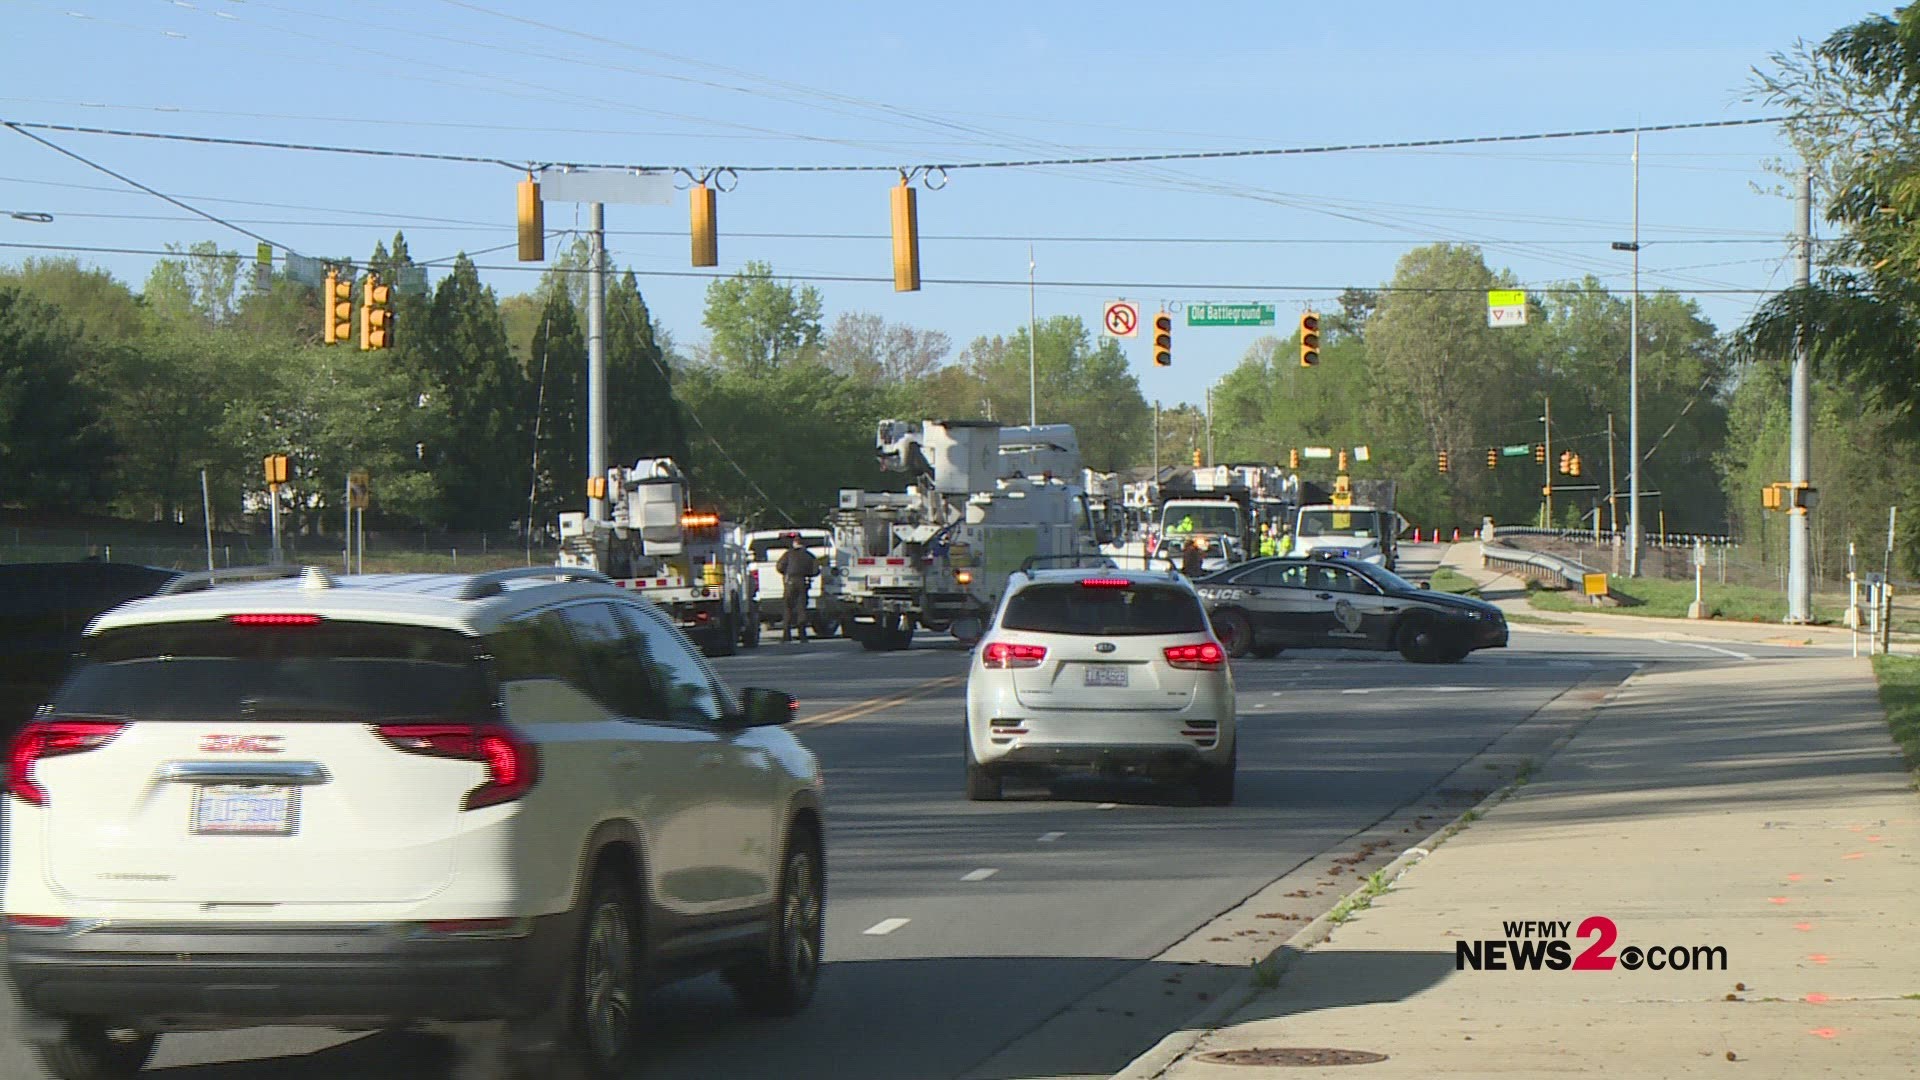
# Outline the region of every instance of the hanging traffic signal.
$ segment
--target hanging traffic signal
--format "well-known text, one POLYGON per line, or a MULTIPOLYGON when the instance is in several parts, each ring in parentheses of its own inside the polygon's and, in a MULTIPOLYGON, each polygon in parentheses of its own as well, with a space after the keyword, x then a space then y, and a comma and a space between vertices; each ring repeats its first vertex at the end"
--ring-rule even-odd
POLYGON ((1449 456, 1447 451, 1442 450, 1437 453, 1437 471, 1442 474, 1446 474, 1450 472, 1449 463, 1449 456))
POLYGON ((277 491, 278 487, 288 482, 289 476, 289 456, 282 454, 266 455, 263 460, 265 479, 271 489, 277 491))
POLYGON ((1172 319, 1169 313, 1161 311, 1154 318, 1153 361, 1156 366, 1165 367, 1171 366, 1171 347, 1172 319))
POLYGON ((1348 470, 1348 453, 1345 449, 1338 451, 1337 468, 1338 473, 1346 473, 1348 470))
POLYGON ((1533 444, 1533 455, 1535 464, 1546 464, 1546 448, 1544 444, 1533 444))
POLYGON ((1572 453, 1569 451, 1563 451, 1559 458, 1558 471, 1562 474, 1570 474, 1572 470, 1572 453))
POLYGON ((1490 470, 1497 468, 1498 456, 1498 449, 1489 447, 1486 454, 1487 466, 1490 470))
POLYGON ((1200 449, 1195 448, 1192 453, 1192 466, 1197 469, 1203 467, 1203 454, 1200 449))
POLYGON ((517 197, 517 231, 518 247, 517 256, 519 261, 544 261, 544 231, 543 204, 541 200, 539 183, 529 176, 518 184, 517 197))
POLYGON ((1762 489, 1762 497, 1763 509, 1778 511, 1784 508, 1783 492, 1780 484, 1770 484, 1762 489))
POLYGON ((1300 467, 1300 451, 1296 448, 1289 450, 1289 468, 1297 471, 1300 467))
POLYGON ((1580 455, 1576 454, 1571 455, 1568 472, 1570 476, 1577 477, 1581 476, 1582 466, 1580 455))
POLYGON ((351 279, 343 280, 337 270, 329 269, 325 275, 323 298, 323 340, 325 344, 343 343, 350 340, 352 322, 351 279))
POLYGON ((717 249, 716 190, 703 183, 694 185, 690 190, 690 200, 692 265, 696 267, 710 267, 718 265, 717 249))
POLYGON ((391 326, 391 312, 388 305, 391 299, 391 287, 380 283, 377 276, 370 271, 363 284, 361 312, 361 334, 360 347, 362 351, 390 348, 391 326))
POLYGON ((891 198, 894 280, 896 292, 920 291, 920 265, 918 243, 916 193, 903 174, 899 183, 892 189, 891 198))
POLYGON ((1320 336, 1320 320, 1318 314, 1310 310, 1301 314, 1299 322, 1300 344, 1300 363, 1302 367, 1313 367, 1319 362, 1320 336))

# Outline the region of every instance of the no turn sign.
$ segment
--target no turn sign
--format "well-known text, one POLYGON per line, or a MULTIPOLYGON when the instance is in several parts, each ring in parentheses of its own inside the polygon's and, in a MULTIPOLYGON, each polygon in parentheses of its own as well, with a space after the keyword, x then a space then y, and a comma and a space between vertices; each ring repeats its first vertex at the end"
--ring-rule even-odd
POLYGON ((1135 303, 1124 301, 1116 301, 1105 304, 1102 323, 1105 331, 1109 336, 1131 338, 1137 336, 1139 321, 1139 309, 1135 303))

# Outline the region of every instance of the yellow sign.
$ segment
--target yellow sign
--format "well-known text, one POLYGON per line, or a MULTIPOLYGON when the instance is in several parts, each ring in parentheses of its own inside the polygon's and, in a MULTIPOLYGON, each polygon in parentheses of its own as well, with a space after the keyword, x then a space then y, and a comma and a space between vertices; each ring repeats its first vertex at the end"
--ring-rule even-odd
POLYGON ((1488 307, 1506 307, 1525 306, 1527 302, 1525 290, 1489 290, 1488 295, 1488 307))
POLYGON ((1584 594, 1588 596, 1605 596, 1609 595, 1607 574, 1602 573, 1585 573, 1583 577, 1584 594))
POLYGON ((1352 515, 1345 513, 1334 513, 1332 517, 1332 529, 1337 532, 1349 531, 1352 526, 1352 515))
POLYGON ((363 510, 369 507, 369 474, 365 471, 354 471, 349 474, 348 488, 349 508, 356 510, 363 510))

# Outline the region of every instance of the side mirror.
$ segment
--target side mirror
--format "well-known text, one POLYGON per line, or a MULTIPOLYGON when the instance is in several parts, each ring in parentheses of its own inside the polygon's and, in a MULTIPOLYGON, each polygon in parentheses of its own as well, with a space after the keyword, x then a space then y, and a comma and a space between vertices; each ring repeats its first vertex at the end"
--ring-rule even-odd
POLYGON ((791 722, 795 717, 798 705, 797 700, 789 694, 780 691, 758 688, 748 688, 741 693, 743 722, 746 727, 779 726, 791 722))

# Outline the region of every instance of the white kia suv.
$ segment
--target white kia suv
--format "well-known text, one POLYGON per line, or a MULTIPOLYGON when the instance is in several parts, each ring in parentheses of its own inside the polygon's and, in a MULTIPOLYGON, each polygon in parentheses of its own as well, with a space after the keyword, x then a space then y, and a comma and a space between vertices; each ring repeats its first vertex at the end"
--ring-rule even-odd
POLYGON ((1235 694, 1227 659, 1194 588, 1176 573, 1102 569, 1021 570, 1013 575, 992 623, 974 651, 967 686, 966 788, 970 800, 998 800, 1005 776, 1022 773, 1052 774, 1080 770, 1192 779, 1204 804, 1231 804, 1236 770, 1235 694))
POLYGON ((291 1023, 369 1030, 422 1022, 505 1021, 483 1052, 543 1076, 563 1057, 601 1076, 627 1068, 639 998, 648 986, 704 971, 723 970, 747 1005, 786 1014, 807 1004, 819 973, 824 882, 821 776, 814 758, 785 727, 794 699, 772 690, 731 693, 668 618, 588 569, 529 568, 474 575, 379 575, 336 579, 313 567, 215 586, 197 574, 99 617, 88 630, 80 663, 12 744, 7 762, 11 867, 4 886, 6 966, 23 1011, 22 1033, 54 1076, 98 1078, 138 1073, 162 1032, 291 1023))

